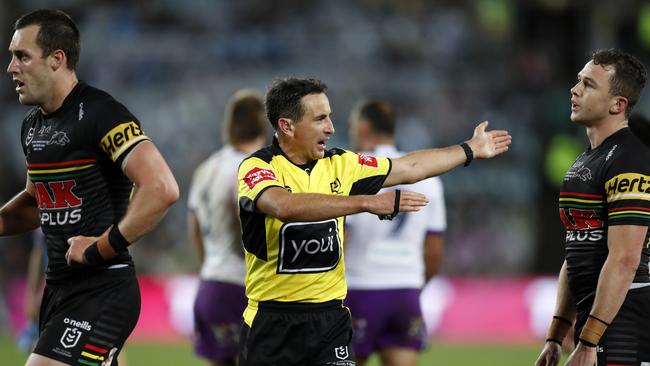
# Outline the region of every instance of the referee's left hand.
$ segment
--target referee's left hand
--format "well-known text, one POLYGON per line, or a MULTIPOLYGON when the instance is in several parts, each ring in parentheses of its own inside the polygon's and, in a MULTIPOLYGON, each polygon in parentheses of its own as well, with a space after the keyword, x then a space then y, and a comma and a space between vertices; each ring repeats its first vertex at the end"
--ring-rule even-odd
POLYGON ((65 255, 65 258, 69 266, 87 265, 84 255, 85 249, 99 239, 96 237, 76 236, 68 239, 69 248, 65 255))

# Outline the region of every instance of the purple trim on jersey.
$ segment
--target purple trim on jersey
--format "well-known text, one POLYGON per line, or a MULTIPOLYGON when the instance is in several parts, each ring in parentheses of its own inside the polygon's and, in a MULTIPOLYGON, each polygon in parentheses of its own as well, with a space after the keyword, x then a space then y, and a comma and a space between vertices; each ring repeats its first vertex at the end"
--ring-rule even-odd
POLYGON ((352 344, 358 356, 364 358, 381 349, 392 347, 408 348, 420 351, 425 348, 427 338, 424 324, 421 313, 419 299, 420 289, 388 289, 386 290, 349 290, 345 303, 350 309, 352 314, 354 331, 352 344))
POLYGON ((247 303, 244 287, 228 283, 201 279, 194 306, 195 342, 195 353, 200 356, 211 360, 226 361, 234 359, 238 353, 238 343, 242 320, 242 315, 247 303))

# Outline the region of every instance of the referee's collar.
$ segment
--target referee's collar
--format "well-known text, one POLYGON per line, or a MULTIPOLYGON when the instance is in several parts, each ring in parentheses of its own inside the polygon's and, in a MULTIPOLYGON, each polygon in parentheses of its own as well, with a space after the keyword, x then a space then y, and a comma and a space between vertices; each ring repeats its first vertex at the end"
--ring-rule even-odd
POLYGON ((310 174, 313 170, 319 159, 314 160, 304 164, 297 164, 290 160, 289 158, 280 147, 279 142, 277 135, 274 135, 272 140, 272 144, 278 151, 282 156, 284 156, 287 161, 306 172, 308 174, 310 174))

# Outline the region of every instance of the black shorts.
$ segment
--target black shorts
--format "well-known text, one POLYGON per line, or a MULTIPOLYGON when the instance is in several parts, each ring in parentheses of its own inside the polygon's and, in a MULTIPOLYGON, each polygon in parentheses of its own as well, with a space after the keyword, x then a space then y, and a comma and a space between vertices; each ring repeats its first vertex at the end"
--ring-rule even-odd
POLYGON ((355 366, 354 353, 351 347, 352 333, 352 327, 349 309, 343 306, 340 300, 321 303, 301 303, 261 302, 250 329, 244 322, 240 337, 240 366, 319 366, 323 365, 346 366, 355 366))
POLYGON ((48 357, 67 364, 88 366, 117 365, 116 359, 124 343, 136 325, 140 311, 141 301, 139 288, 133 267, 116 268, 92 272, 81 278, 60 283, 48 283, 45 288, 39 316, 39 337, 34 353, 48 357))
MULTIPOLYGON (((646 287, 629 291, 621 308, 601 339, 597 348, 597 365, 645 365, 650 363, 650 287, 646 287)), ((590 312, 585 311, 578 314, 576 325, 575 339, 576 345, 580 334, 590 312)))

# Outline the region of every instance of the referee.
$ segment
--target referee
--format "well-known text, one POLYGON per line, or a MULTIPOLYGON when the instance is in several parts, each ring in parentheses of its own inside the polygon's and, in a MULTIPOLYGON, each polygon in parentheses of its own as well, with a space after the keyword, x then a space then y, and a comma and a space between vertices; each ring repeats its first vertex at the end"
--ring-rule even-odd
POLYGON ((327 144, 334 131, 326 84, 316 79, 287 78, 275 81, 266 95, 267 115, 276 133, 276 137, 271 145, 256 152, 241 163, 239 170, 239 206, 247 268, 245 284, 248 301, 240 341, 240 361, 242 366, 263 365, 335 365, 348 366, 355 365, 355 357, 351 348, 352 330, 349 310, 342 305, 346 292, 343 251, 343 221, 345 215, 368 211, 383 218, 391 218, 399 212, 417 211, 428 202, 423 194, 406 191, 393 191, 377 194, 380 188, 405 183, 411 183, 446 172, 477 158, 490 158, 507 151, 512 137, 505 131, 485 131, 487 121, 477 126, 471 139, 462 144, 440 149, 421 150, 393 159, 368 156, 337 148, 327 150, 327 144))

